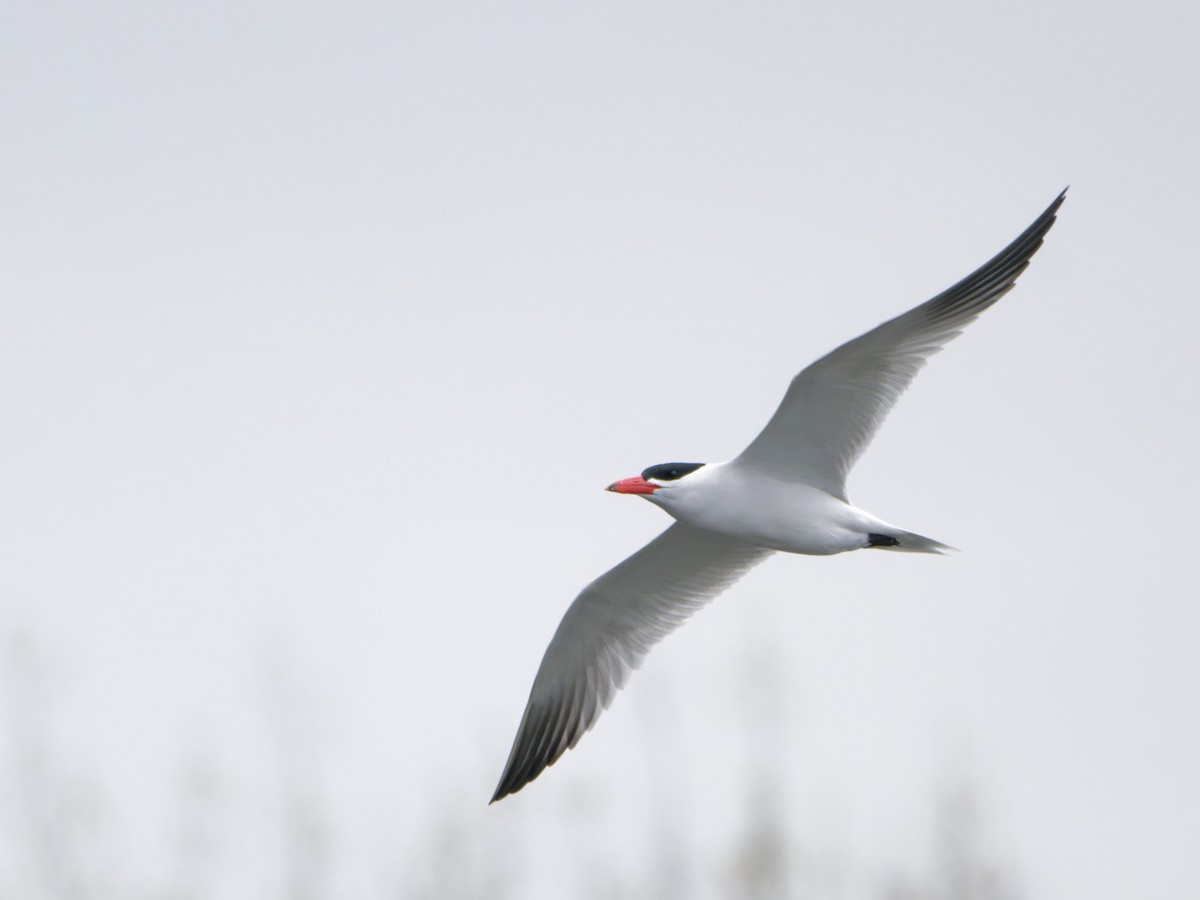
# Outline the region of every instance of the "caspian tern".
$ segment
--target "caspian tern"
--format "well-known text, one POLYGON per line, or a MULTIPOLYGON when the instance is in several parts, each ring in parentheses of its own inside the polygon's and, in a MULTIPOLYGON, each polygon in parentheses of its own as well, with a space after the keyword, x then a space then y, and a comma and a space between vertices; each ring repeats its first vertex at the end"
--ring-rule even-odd
POLYGON ((1065 190, 1017 239, 981 268, 939 295, 834 350, 796 375, 768 425, 735 460, 719 463, 667 463, 649 467, 638 476, 619 480, 606 489, 618 493, 639 495, 665 510, 676 521, 654 540, 587 586, 568 608, 542 659, 505 769, 491 803, 519 790, 576 744, 592 726, 651 647, 774 551, 821 556, 868 548, 936 554, 950 548, 934 540, 898 528, 848 503, 846 477, 903 391, 926 362, 969 323, 1013 288, 1055 221, 1065 190))

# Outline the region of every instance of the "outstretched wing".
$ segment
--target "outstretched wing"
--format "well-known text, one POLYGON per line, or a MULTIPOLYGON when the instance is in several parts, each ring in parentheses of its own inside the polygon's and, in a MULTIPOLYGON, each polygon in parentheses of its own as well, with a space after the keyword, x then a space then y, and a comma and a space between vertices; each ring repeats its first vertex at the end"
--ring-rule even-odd
POLYGON ((569 607, 546 651, 537 674, 508 760, 492 802, 518 791, 581 739, 611 702, 631 672, 655 644, 772 552, 676 522, 650 543, 587 586, 569 607))
POLYGON ((752 467, 783 479, 809 483, 845 500, 845 478, 893 406, 930 356, 959 334, 966 325, 1011 290, 1055 221, 1057 212, 1065 198, 1065 190, 1018 238, 993 259, 945 292, 843 345, 807 367, 793 379, 783 401, 765 428, 734 462, 738 465, 752 467))

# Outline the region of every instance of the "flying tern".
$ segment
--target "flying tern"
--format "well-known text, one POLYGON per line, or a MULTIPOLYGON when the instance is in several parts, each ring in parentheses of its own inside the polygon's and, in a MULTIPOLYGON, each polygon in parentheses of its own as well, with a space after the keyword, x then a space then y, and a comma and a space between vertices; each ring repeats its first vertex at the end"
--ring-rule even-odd
POLYGON ((845 478, 903 391, 927 361, 968 324, 1009 291, 1047 235, 1065 198, 1065 190, 1017 239, 982 267, 939 295, 835 349, 795 375, 771 421, 738 457, 725 463, 662 463, 609 485, 607 491, 642 496, 676 520, 654 540, 585 587, 565 613, 542 659, 513 745, 492 803, 521 789, 576 744, 594 724, 647 652, 659 641, 774 551, 821 556, 868 548, 936 554, 950 548, 940 542, 896 527, 849 503, 845 478))

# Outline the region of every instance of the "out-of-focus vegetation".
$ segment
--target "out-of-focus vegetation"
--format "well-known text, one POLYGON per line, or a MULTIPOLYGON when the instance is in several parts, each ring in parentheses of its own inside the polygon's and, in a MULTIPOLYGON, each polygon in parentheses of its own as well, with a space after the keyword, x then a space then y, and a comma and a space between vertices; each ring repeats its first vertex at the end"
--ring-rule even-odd
MULTIPOLYGON (((105 807, 114 797, 102 793, 103 773, 89 769, 87 747, 65 747, 51 728, 57 689, 52 670, 27 641, 9 640, 4 649, 4 691, 0 758, 0 898, 39 900, 252 898, 256 900, 344 900, 336 885, 339 865, 361 864, 362 853, 348 854, 305 753, 306 735, 292 714, 299 699, 281 672, 268 674, 263 733, 274 735, 275 776, 270 814, 256 820, 269 834, 255 835, 251 843, 275 858, 251 861, 214 851, 229 834, 244 834, 247 825, 226 820, 240 806, 227 795, 235 788, 204 759, 182 760, 168 830, 169 859, 149 861, 121 854, 121 842, 110 832, 116 819, 105 807)), ((564 811, 560 831, 579 845, 564 863, 579 868, 575 896, 597 900, 644 898, 669 900, 708 896, 765 900, 1018 900, 1022 896, 1011 874, 990 855, 984 843, 982 815, 971 783, 950 781, 933 800, 927 856, 899 872, 865 862, 835 858, 806 846, 790 827, 780 784, 780 758, 766 751, 750 770, 741 833, 717 854, 700 850, 667 826, 649 829, 655 837, 643 872, 606 866, 604 847, 582 847, 590 838, 564 811)), ((390 857, 371 860, 377 886, 360 896, 438 900, 524 898, 533 897, 513 846, 489 847, 446 810, 429 810, 427 827, 407 846, 387 844, 390 857)), ((773 710, 749 710, 747 725, 769 738, 773 710)), ((589 802, 578 817, 620 815, 615 810, 589 802)), ((529 834, 508 836, 511 841, 530 840, 529 834)))

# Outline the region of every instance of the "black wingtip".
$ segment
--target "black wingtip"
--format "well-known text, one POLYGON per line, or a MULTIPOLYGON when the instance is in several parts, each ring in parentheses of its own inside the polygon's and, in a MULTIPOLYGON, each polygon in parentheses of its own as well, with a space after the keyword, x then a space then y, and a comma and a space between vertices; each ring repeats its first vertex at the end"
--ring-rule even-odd
POLYGON ((1040 231, 1043 236, 1048 231, 1054 220, 1059 209, 1064 202, 1070 185, 1064 187, 1054 200, 1038 218, 1027 230, 1027 234, 1040 231))
POLYGON ((488 804, 490 806, 507 797, 518 792, 537 777, 546 767, 545 765, 526 765, 520 769, 506 768, 501 780, 488 804))
POLYGON ((517 792, 534 780, 560 757, 566 749, 561 743, 563 709, 548 710, 536 704, 531 697, 523 717, 499 783, 489 805, 517 792))
POLYGON ((920 307, 927 315, 937 318, 948 318, 969 311, 978 314, 998 300, 1012 288, 1042 244, 1044 239, 1056 221, 1058 211, 1065 200, 1067 189, 1064 189, 1055 199, 1024 231, 1003 250, 978 269, 920 307))
POLYGON ((510 783, 511 779, 509 771, 506 770, 494 792, 488 804, 490 806, 505 798, 520 788, 514 789, 510 783))
POLYGON ((518 791, 531 779, 521 780, 515 777, 515 773, 507 767, 488 805, 490 806, 518 791))
MULTIPOLYGON (((490 801, 489 806, 509 796, 518 792, 537 777, 546 766, 527 759, 518 761, 514 758, 508 762, 490 801)), ((526 747, 524 755, 528 758, 530 750, 526 747)), ((514 746, 514 757, 516 748, 514 746)))
POLYGON ((1057 212, 1064 202, 1070 186, 1068 185, 1062 189, 1055 199, 1029 229, 1031 231, 1035 229, 1037 225, 1045 223, 1045 227, 1042 230, 1043 237, 1056 218, 1057 212))

